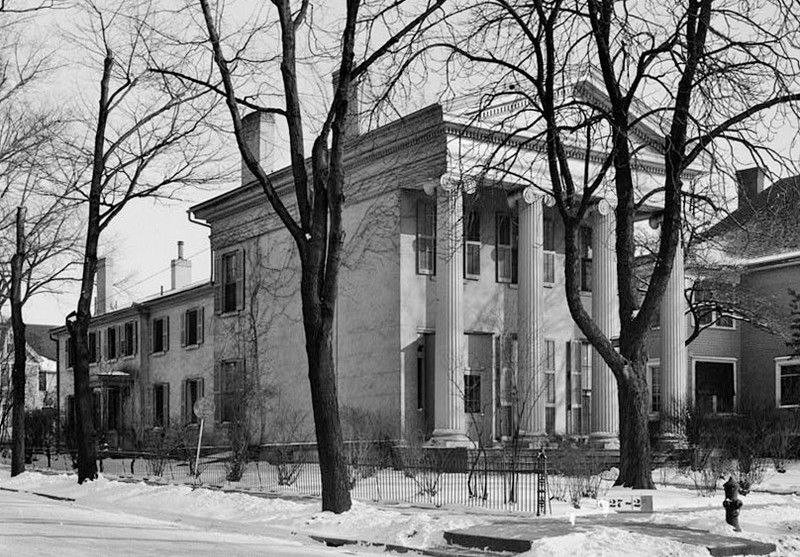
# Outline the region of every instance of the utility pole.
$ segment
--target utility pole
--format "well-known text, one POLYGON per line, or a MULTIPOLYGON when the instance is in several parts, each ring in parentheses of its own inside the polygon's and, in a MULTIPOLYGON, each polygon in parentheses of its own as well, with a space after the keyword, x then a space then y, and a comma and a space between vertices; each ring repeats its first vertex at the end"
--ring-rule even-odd
POLYGON ((18 207, 16 217, 16 250, 11 260, 11 313, 14 342, 14 365, 12 375, 13 406, 12 421, 13 432, 12 437, 12 454, 11 473, 12 477, 22 473, 25 469, 25 402, 26 380, 26 351, 25 328, 22 315, 22 284, 23 264, 26 256, 24 226, 26 211, 25 207, 18 207))

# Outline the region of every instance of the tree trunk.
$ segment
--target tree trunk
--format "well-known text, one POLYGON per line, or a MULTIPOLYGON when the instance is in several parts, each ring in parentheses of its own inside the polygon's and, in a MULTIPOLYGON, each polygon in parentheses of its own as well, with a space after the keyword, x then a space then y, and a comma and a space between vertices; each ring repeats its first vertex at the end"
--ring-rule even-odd
POLYGON ((620 472, 615 484, 636 489, 654 489, 651 470, 651 451, 649 437, 648 390, 646 379, 646 370, 644 362, 637 362, 623 379, 617 382, 620 419, 620 472))
POLYGON ((302 295, 304 311, 304 321, 309 378, 322 484, 322 510, 337 513, 345 512, 351 508, 350 486, 347 471, 347 463, 339 414, 337 383, 333 356, 332 337, 333 311, 334 300, 323 305, 316 294, 316 279, 318 275, 311 265, 303 261, 302 295))
POLYGON ((25 405, 26 383, 26 349, 25 326, 22 315, 22 281, 23 263, 25 258, 24 227, 25 209, 19 206, 16 217, 16 250, 11 263, 11 300, 12 324, 14 339, 14 364, 12 376, 13 407, 12 414, 13 441, 12 450, 11 476, 15 476, 25 471, 25 405))
POLYGON ((80 294, 76 312, 67 317, 67 326, 74 345, 74 361, 73 365, 75 412, 75 440, 78 458, 78 483, 97 478, 97 467, 95 429, 93 421, 93 402, 90 384, 88 333, 91 316, 91 302, 97 263, 97 242, 99 234, 99 226, 92 227, 93 220, 91 212, 80 294))

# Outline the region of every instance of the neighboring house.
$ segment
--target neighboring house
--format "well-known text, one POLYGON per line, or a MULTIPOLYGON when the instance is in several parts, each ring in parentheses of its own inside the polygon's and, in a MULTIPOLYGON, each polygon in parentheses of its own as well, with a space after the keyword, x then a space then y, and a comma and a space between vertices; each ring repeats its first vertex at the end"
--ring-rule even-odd
MULTIPOLYGON (((56 362, 57 358, 56 348, 49 336, 52 325, 26 324, 26 386, 25 403, 26 409, 38 409, 56 406, 57 374, 56 362)), ((0 326, 0 440, 10 429, 11 413, 11 391, 14 356, 13 334, 10 322, 2 322, 0 326)))
MULTIPOLYGON (((472 122, 437 105, 348 140, 345 158, 347 198, 343 218, 346 237, 333 333, 340 405, 369 412, 389 428, 385 435, 452 446, 479 438, 490 444, 513 434, 516 423, 532 441, 547 434, 587 435, 599 443, 613 443, 618 434, 617 394, 613 376, 570 317, 566 303, 563 273, 563 228, 555 208, 548 207, 539 191, 523 188, 508 177, 478 174, 484 155, 500 147, 503 136, 496 124, 515 110, 515 105, 500 106, 484 119, 472 122)), ((262 406, 261 441, 281 441, 279 422, 292 412, 306 412, 306 430, 311 430, 309 389, 300 300, 299 262, 293 242, 268 204, 259 185, 247 177, 239 188, 192 207, 190 213, 210 226, 213 257, 214 309, 215 421, 224 424, 243 381, 258 381, 262 406)), ((583 300, 612 338, 617 326, 614 278, 613 210, 600 198, 580 234, 583 300)), ((668 324, 660 336, 659 392, 680 400, 688 396, 685 318, 682 303, 683 267, 679 264, 669 287, 681 297, 668 298, 661 314, 668 324)), ((267 173, 274 169, 262 141, 273 134, 270 121, 254 114, 245 118, 248 136, 267 173)), ((518 165, 548 188, 540 146, 519 147, 518 165)), ((638 179, 643 188, 656 183, 663 170, 658 152, 644 149, 638 179)), ((291 212, 295 204, 291 168, 270 172, 270 177, 291 212)))
POLYGON ((708 326, 689 347, 692 390, 695 400, 711 410, 721 413, 736 412, 746 396, 746 402, 786 409, 800 408, 800 346, 793 346, 789 341, 788 329, 792 318, 790 289, 800 291, 800 176, 781 180, 765 188, 765 176, 759 168, 752 168, 737 173, 739 184, 739 208, 711 229, 704 242, 715 253, 717 262, 736 270, 738 284, 734 285, 741 298, 754 300, 763 307, 756 306, 752 313, 761 326, 735 319, 735 311, 730 315, 721 314, 716 310, 703 312, 697 317, 708 326))
MULTIPOLYGON (((212 311, 212 288, 210 283, 190 284, 191 274, 190 262, 184 259, 182 242, 178 242, 178 259, 172 260, 172 290, 115 311, 105 312, 105 305, 110 302, 111 268, 108 260, 102 260, 98 266, 98 300, 89 331, 90 371, 95 426, 98 433, 111 447, 133 448, 145 444, 150 433, 174 425, 197 427, 199 420, 193 409, 194 403, 205 395, 206 385, 213 385, 213 331, 209 324, 212 311)), ((61 390, 62 412, 67 422, 67 431, 74 418, 74 381, 73 376, 74 348, 65 326, 52 331, 60 348, 61 390)), ((213 438, 213 424, 209 424, 208 435, 213 438)))

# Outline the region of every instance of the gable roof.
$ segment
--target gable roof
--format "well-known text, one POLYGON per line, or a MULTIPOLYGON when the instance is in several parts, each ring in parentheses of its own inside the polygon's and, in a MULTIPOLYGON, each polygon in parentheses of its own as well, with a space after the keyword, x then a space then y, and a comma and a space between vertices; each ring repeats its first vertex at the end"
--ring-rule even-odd
POLYGON ((746 258, 762 257, 800 250, 800 175, 779 180, 749 200, 743 201, 740 207, 711 228, 705 235, 706 239, 720 243, 725 251, 746 258))
MULTIPOLYGON (((49 332, 57 325, 29 324, 25 324, 25 332, 26 342, 29 348, 36 352, 38 355, 53 361, 57 360, 57 351, 55 341, 50 339, 49 332)), ((10 333, 12 329, 11 322, 7 322, 0 324, 0 332, 5 330, 10 333)))

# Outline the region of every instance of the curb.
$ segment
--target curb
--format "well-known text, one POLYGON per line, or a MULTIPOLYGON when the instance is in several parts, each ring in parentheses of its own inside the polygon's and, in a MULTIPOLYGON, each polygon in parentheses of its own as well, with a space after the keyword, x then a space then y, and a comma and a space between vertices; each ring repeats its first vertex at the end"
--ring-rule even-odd
POLYGON ((9 492, 30 494, 49 499, 58 501, 69 502, 75 502, 74 498, 65 497, 59 496, 38 492, 24 490, 20 490, 11 488, 4 487, 0 487, 0 490, 9 492))
POLYGON ((396 544, 377 542, 370 542, 338 537, 319 535, 308 535, 309 538, 317 542, 322 543, 330 547, 357 546, 375 548, 382 548, 384 552, 393 552, 403 554, 414 554, 423 555, 429 557, 474 557, 478 555, 485 557, 503 556, 507 556, 509 552, 497 553, 493 553, 482 549, 477 551, 469 548, 452 546, 452 549, 422 548, 409 547, 396 544))

